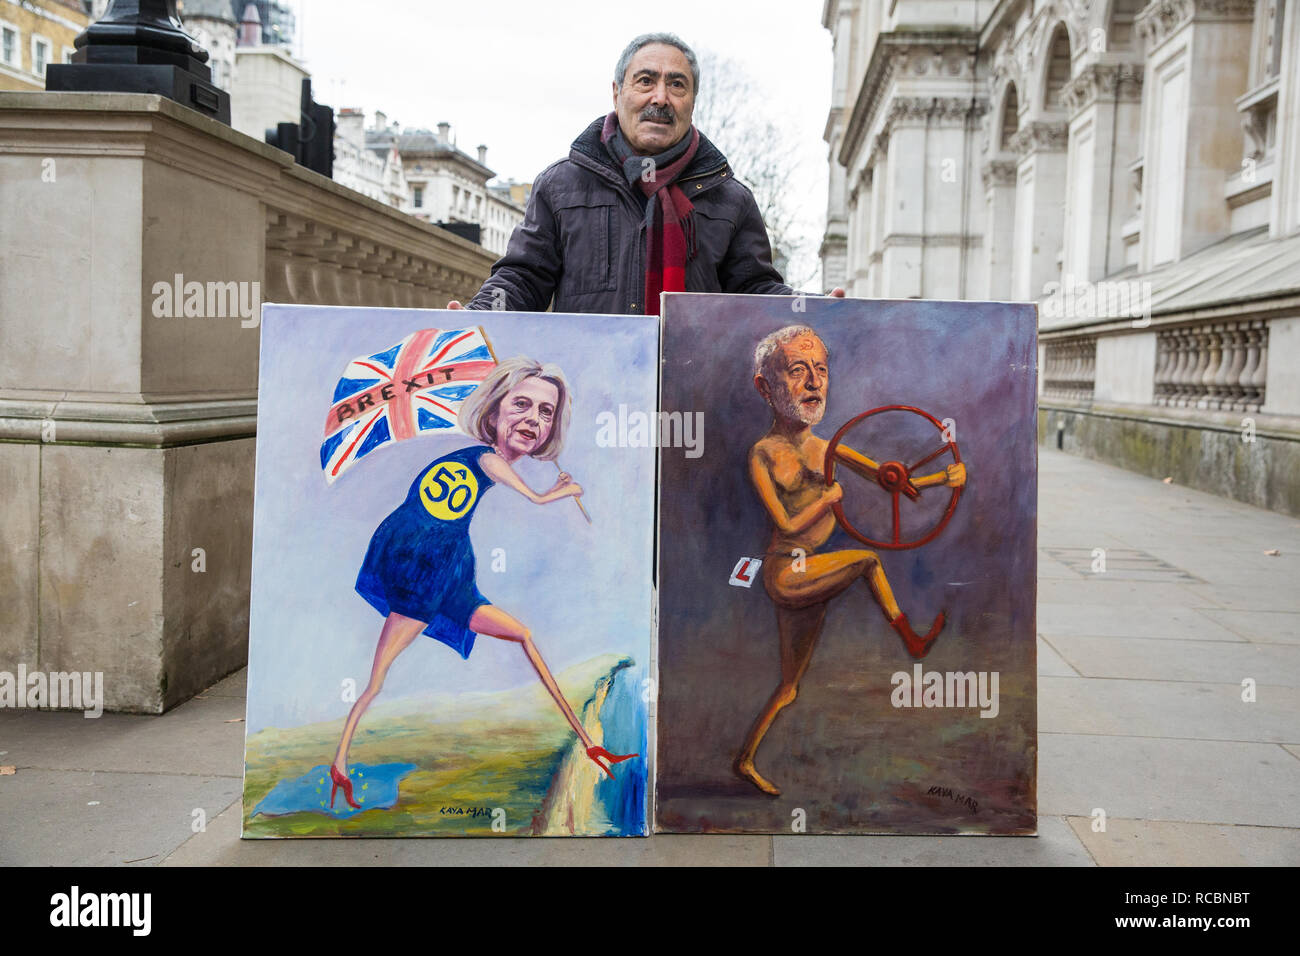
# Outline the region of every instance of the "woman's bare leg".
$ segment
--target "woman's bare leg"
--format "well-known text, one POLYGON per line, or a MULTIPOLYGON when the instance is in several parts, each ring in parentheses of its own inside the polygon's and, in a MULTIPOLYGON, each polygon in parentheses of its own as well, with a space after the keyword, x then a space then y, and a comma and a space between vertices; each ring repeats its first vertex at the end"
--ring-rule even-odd
POLYGON ((422 632, 427 624, 394 612, 389 614, 384 624, 375 654, 369 681, 365 689, 355 702, 347 718, 333 764, 343 775, 347 775, 347 751, 361 717, 381 690, 389 668, 398 655, 422 632))
POLYGON ((471 616, 468 623, 469 628, 477 633, 518 643, 522 646, 539 677, 586 748, 591 748, 594 744, 564 696, 532 639, 530 630, 511 615, 492 605, 485 604, 476 609, 471 616))

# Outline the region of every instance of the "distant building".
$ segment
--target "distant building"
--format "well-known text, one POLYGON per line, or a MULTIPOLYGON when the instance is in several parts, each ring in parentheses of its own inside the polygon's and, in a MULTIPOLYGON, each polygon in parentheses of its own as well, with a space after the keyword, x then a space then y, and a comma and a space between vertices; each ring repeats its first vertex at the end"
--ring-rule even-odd
POLYGON ((523 183, 517 182, 511 178, 492 187, 494 191, 499 191, 508 196, 511 202, 520 207, 526 207, 533 186, 531 182, 523 183))
MULTIPOLYGON (((409 200, 409 193, 400 156, 391 134, 385 129, 365 129, 365 113, 359 109, 344 108, 337 112, 334 151, 334 180, 375 200, 405 210, 409 200)), ((382 114, 377 114, 381 121, 385 119, 382 114)))
POLYGON ((208 66, 211 70, 213 84, 229 93, 234 88, 236 59, 237 22, 229 0, 178 0, 178 8, 185 31, 197 41, 209 54, 208 66))
POLYGON ((45 69, 50 63, 71 63, 75 38, 92 22, 83 3, 78 0, 25 0, 21 3, 10 1, 0 3, 0 91, 45 90, 45 69))
POLYGON ((366 129, 364 114, 360 109, 339 110, 335 144, 335 181, 427 222, 442 225, 496 253, 503 254, 514 227, 522 220, 531 184, 511 181, 488 186, 494 172, 485 165, 487 146, 478 147, 476 160, 459 150, 449 138, 450 124, 439 124, 437 133, 424 129, 406 130, 377 111, 374 125, 366 129))
POLYGON ((466 223, 480 226, 480 244, 494 253, 503 254, 513 229, 523 220, 524 205, 516 202, 509 184, 499 190, 486 185, 495 174, 486 164, 487 146, 477 146, 477 159, 460 150, 450 135, 450 123, 437 124, 437 132, 421 129, 399 131, 394 129, 393 140, 399 150, 409 191, 409 203, 403 209, 416 217, 432 223, 466 223))
MULTIPOLYGON (((290 5, 280 0, 214 0, 210 3, 203 3, 202 7, 214 9, 220 6, 237 24, 243 20, 246 6, 252 5, 257 12, 258 36, 254 42, 263 45, 292 45, 296 35, 296 19, 290 5)), ((104 15, 110 0, 91 0, 90 4, 76 3, 77 8, 89 7, 91 19, 96 20, 104 15)), ((178 10, 187 26, 189 17, 181 7, 187 6, 192 16, 194 11, 193 0, 178 0, 178 10)))
POLYGON ((288 4, 277 0, 227 0, 233 16, 242 21, 245 17, 246 7, 251 5, 256 8, 261 36, 258 42, 263 45, 291 46, 295 38, 296 25, 294 13, 288 4))
POLYGON ((265 35, 260 22, 256 4, 249 0, 245 4, 237 30, 237 40, 234 52, 234 82, 231 88, 231 124, 235 129, 263 141, 267 131, 275 129, 279 123, 301 123, 302 81, 310 77, 307 67, 294 58, 287 46, 257 42, 258 38, 265 35))

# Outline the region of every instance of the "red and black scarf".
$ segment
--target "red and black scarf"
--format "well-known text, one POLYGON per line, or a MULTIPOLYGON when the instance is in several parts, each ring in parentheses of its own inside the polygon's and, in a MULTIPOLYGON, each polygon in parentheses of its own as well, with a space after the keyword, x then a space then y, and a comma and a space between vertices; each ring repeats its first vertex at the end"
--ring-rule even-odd
POLYGON ((635 153, 623 135, 615 112, 610 112, 605 119, 600 139, 620 166, 629 183, 640 188, 647 198, 646 213, 647 240, 644 313, 659 315, 660 292, 685 291, 686 262, 697 253, 693 216, 693 205, 675 181, 692 161, 698 148, 700 135, 692 124, 688 134, 667 150, 654 156, 642 156, 635 153), (646 160, 653 162, 654 173, 646 177, 646 160))

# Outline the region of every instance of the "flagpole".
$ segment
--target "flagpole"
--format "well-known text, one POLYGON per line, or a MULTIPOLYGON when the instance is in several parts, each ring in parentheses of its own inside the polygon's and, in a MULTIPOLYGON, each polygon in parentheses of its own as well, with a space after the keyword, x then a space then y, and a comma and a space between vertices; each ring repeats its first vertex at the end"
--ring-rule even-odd
MULTIPOLYGON (((589 524, 592 524, 592 520, 586 510, 581 501, 581 496, 575 494, 574 500, 585 518, 589 524)), ((558 461, 555 461, 556 467, 563 474, 563 470, 559 465, 558 461)))
MULTIPOLYGON (((488 349, 494 363, 498 363, 499 360, 490 340, 482 326, 476 326, 481 335, 488 349)), ((575 503, 586 520, 589 524, 593 524, 592 520, 581 501, 581 496, 573 496, 575 503)), ((558 461, 554 461, 558 471, 563 473, 563 468, 559 465, 558 461)))

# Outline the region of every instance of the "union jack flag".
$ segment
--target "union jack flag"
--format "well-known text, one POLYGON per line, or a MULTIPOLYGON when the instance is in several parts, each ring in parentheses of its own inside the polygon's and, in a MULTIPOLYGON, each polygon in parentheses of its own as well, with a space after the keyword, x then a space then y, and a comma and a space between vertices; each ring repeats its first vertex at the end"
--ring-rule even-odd
POLYGON ((385 351, 351 360, 337 385, 325 425, 325 437, 320 449, 320 460, 327 482, 332 484, 342 472, 379 447, 419 435, 457 429, 456 422, 460 406, 496 364, 482 327, 452 330, 424 329, 413 333, 385 351))

